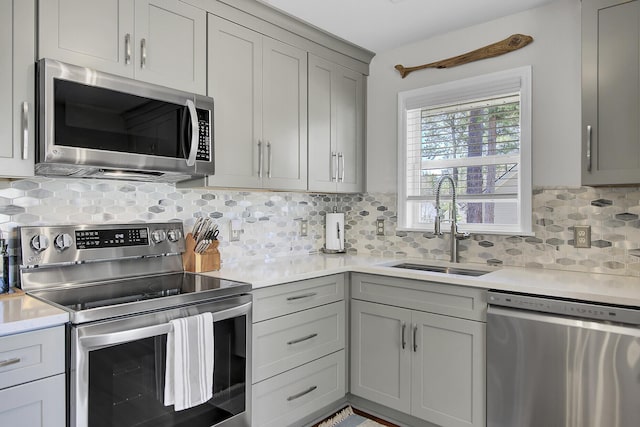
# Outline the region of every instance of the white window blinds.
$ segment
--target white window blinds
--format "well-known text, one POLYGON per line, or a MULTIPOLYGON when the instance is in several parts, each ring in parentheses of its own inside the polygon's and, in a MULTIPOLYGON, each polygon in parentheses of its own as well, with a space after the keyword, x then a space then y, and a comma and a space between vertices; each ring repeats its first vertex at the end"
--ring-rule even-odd
MULTIPOLYGON (((464 231, 501 232, 528 234, 531 227, 530 212, 531 184, 529 131, 530 127, 530 69, 526 68, 405 92, 399 94, 401 135, 399 139, 399 225, 401 229, 428 230, 433 226, 435 211, 435 186, 441 176, 450 175, 456 184, 456 193, 458 201, 458 222, 464 231)), ((450 209, 447 183, 442 193, 443 207, 450 209)))

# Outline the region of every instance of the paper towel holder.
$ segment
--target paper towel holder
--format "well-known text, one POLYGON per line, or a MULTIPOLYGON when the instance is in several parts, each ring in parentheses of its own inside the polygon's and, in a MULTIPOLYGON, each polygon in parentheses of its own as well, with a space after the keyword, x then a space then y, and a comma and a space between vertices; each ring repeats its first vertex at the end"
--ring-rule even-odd
POLYGON ((321 249, 321 252, 328 254, 342 254, 346 253, 344 242, 345 238, 344 233, 344 213, 339 213, 337 210, 337 206, 334 206, 332 214, 327 214, 327 222, 325 225, 325 237, 326 235, 325 243, 321 249), (336 236, 339 242, 336 248, 327 248, 327 242, 329 234, 329 229, 328 216, 338 214, 342 216, 342 221, 339 221, 336 223, 337 227, 337 234, 336 236))

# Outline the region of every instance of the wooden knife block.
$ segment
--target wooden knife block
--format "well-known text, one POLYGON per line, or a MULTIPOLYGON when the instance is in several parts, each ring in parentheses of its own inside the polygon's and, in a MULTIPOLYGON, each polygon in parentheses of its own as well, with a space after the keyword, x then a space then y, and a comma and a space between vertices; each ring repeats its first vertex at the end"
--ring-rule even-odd
POLYGON ((184 270, 191 272, 203 272, 220 270, 221 262, 220 253, 218 249, 219 244, 219 240, 214 240, 206 251, 202 253, 196 253, 195 250, 196 243, 191 233, 188 233, 185 239, 185 250, 182 256, 184 270))

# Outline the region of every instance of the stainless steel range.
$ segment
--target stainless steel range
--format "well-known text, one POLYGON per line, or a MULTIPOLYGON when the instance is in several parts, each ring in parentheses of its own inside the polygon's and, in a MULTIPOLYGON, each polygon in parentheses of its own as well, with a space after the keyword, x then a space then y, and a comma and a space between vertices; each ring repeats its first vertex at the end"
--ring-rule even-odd
POLYGON ((179 222, 146 224, 20 227, 21 249, 20 274, 23 291, 70 312, 68 356, 68 386, 69 418, 71 427, 133 426, 246 427, 250 426, 251 342, 251 285, 183 272, 181 254, 185 248, 183 227, 179 222), (206 312, 212 313, 214 350, 213 397, 207 402, 179 411, 164 403, 167 336, 172 330, 171 320, 194 316, 206 312))

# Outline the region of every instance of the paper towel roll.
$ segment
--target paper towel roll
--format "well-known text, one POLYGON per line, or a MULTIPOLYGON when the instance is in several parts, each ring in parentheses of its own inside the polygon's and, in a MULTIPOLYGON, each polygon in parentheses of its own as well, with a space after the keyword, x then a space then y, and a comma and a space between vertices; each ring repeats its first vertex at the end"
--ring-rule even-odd
POLYGON ((344 226, 344 213, 328 213, 326 216, 325 241, 325 246, 328 251, 344 251, 344 243, 345 239, 344 226))

